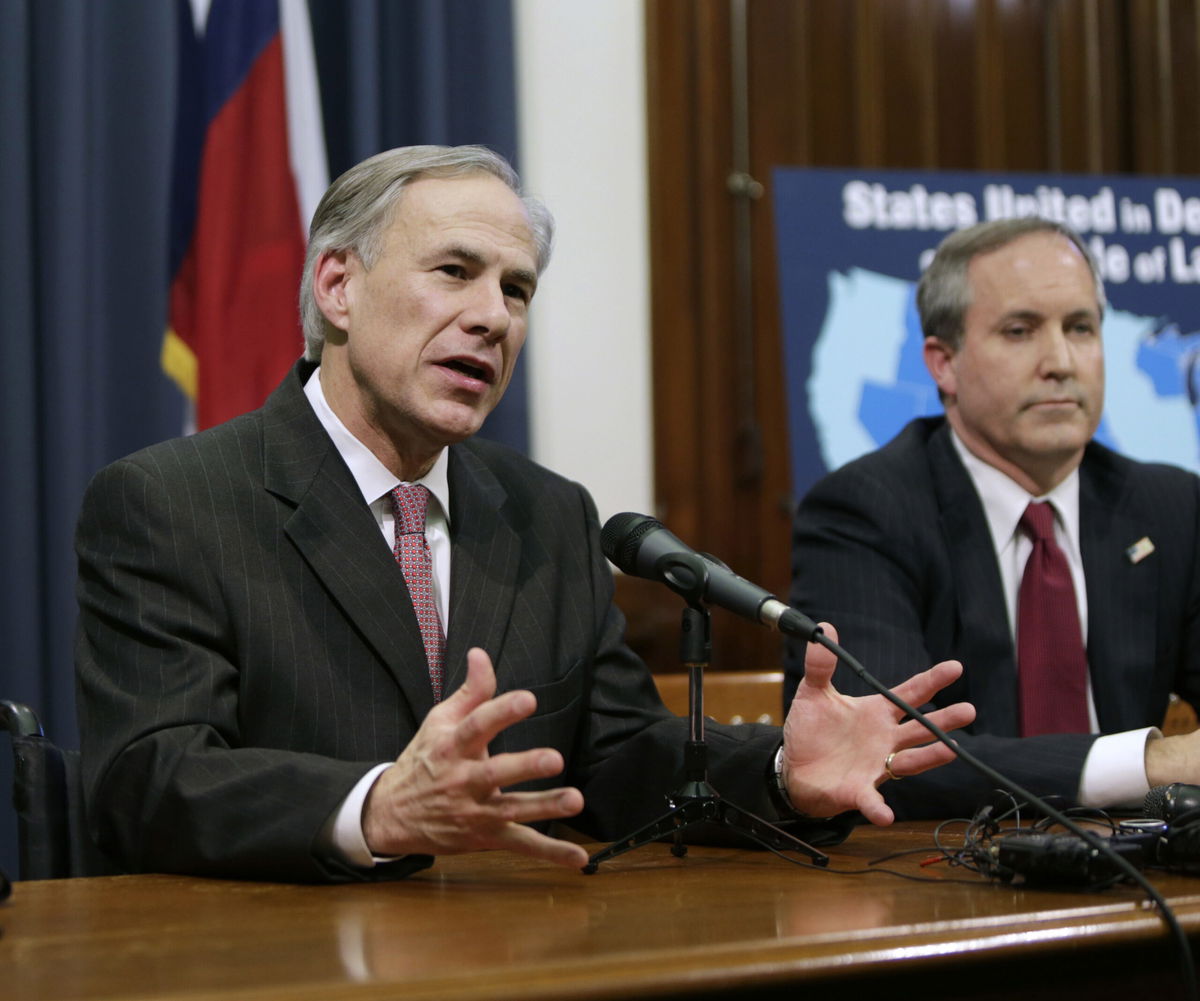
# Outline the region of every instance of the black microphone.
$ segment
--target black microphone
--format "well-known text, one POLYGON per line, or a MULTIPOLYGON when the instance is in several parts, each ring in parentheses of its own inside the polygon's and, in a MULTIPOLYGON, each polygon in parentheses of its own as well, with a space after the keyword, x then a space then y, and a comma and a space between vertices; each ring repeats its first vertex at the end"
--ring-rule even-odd
POLYGON ((1165 822, 1157 844, 1157 862, 1169 870, 1195 874, 1200 872, 1200 786, 1177 782, 1149 789, 1144 802, 1144 813, 1165 822))
POLYGON ((691 594, 748 619, 766 625, 783 633, 810 640, 821 631, 811 619, 780 601, 766 590, 746 580, 709 555, 698 553, 678 539, 656 519, 642 514, 626 512, 612 516, 604 525, 601 535, 601 547, 604 554, 617 568, 628 574, 662 582, 686 596, 691 594))
POLYGON ((1143 809, 1146 816, 1165 820, 1169 824, 1178 822, 1183 816, 1191 814, 1190 820, 1200 817, 1196 812, 1200 809, 1200 786, 1178 782, 1151 788, 1145 797, 1143 809))

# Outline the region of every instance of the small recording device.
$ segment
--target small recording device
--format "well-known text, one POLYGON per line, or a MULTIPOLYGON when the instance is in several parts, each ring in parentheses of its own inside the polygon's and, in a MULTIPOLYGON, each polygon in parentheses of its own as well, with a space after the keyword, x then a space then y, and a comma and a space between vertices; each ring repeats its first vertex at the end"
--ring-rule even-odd
MULTIPOLYGON (((1085 839, 1071 833, 1024 832, 1009 834, 995 839, 991 848, 994 855, 997 877, 1009 882, 1020 876, 1027 885, 1086 887, 1106 885, 1124 876, 1113 858, 1085 839)), ((1109 848, 1131 865, 1139 869, 1153 863, 1157 853, 1157 846, 1166 826, 1162 821, 1153 821, 1155 828, 1135 826, 1104 837, 1109 848)))

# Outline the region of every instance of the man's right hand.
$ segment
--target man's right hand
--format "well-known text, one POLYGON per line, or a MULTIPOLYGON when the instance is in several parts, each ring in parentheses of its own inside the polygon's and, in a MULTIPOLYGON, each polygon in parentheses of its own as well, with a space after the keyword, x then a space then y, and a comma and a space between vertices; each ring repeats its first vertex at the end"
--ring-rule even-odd
POLYGON ((565 765, 559 751, 547 748, 489 756, 487 746, 501 731, 534 713, 537 701, 530 691, 512 691, 495 698, 496 679, 487 652, 477 648, 468 652, 466 682, 431 711, 395 763, 382 773, 367 796, 363 811, 363 830, 369 850, 378 857, 415 853, 439 855, 502 848, 577 869, 587 864, 588 855, 580 845, 548 837, 526 826, 529 822, 567 818, 583 809, 583 794, 571 787, 532 792, 504 792, 506 788, 525 781, 560 775, 565 765))

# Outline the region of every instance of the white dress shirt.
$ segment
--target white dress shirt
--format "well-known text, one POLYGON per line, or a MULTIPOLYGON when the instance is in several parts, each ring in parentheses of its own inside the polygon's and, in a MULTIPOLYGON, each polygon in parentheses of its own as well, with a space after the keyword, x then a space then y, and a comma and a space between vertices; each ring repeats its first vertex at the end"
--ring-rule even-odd
MULTIPOLYGON (((1034 543, 1019 527, 1020 518, 1030 501, 1047 501, 1055 511, 1055 537, 1070 566, 1085 647, 1088 631, 1087 595, 1080 544, 1079 519, 1079 474, 1077 469, 1045 496, 1034 497, 1005 474, 972 454, 952 430, 951 438, 982 501, 1002 579, 1010 634, 1015 638, 1018 593, 1025 566, 1034 543)), ((1144 765, 1145 744, 1151 735, 1158 736, 1157 728, 1152 727, 1098 737, 1089 752, 1081 777, 1078 799, 1082 805, 1100 808, 1140 806, 1149 787, 1144 765)), ((1088 714, 1092 733, 1099 730, 1090 677, 1088 681, 1088 714)))

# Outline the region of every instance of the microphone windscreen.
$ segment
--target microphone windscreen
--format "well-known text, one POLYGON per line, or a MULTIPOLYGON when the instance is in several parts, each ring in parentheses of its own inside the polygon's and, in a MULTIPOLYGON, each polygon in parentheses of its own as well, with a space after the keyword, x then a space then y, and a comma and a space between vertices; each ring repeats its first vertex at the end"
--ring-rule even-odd
POLYGON ((1177 782, 1151 788, 1147 794, 1144 803, 1144 810, 1147 816, 1165 820, 1169 823, 1175 823, 1186 815, 1191 819, 1200 811, 1200 786, 1181 782, 1177 782))
POLYGON ((614 515, 608 519, 601 531, 601 549, 605 557, 626 573, 636 573, 634 567, 637 554, 642 539, 646 533, 662 525, 657 520, 637 513, 625 512, 614 515))
POLYGON ((1167 792, 1170 786, 1158 786, 1150 789, 1145 796, 1143 807, 1144 814, 1149 817, 1164 819, 1167 805, 1167 792))

